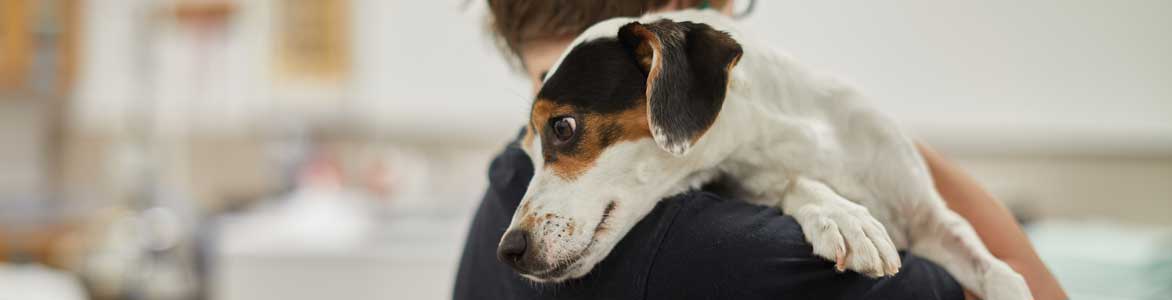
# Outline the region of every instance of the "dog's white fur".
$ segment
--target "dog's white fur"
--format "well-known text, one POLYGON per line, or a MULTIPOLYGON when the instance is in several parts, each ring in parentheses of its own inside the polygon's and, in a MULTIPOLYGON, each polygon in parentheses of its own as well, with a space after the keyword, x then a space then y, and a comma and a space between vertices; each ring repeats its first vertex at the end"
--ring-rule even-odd
MULTIPOLYGON (((984 299, 1030 299, 1030 294, 1022 276, 989 253, 969 223, 945 206, 914 143, 894 122, 866 104, 855 90, 832 79, 815 76, 785 55, 745 38, 728 18, 708 11, 686 11, 608 20, 591 27, 570 45, 601 38, 614 38, 620 27, 634 21, 648 23, 663 19, 703 23, 730 34, 745 51, 732 73, 726 100, 713 126, 683 155, 673 155, 649 139, 615 144, 602 152, 593 166, 570 183, 543 167, 540 136, 522 146, 533 160, 536 172, 522 203, 529 211, 518 210, 509 229, 517 228, 522 216, 551 214, 558 217, 532 228, 531 246, 539 248, 545 261, 570 271, 558 277, 525 276, 536 281, 558 281, 583 276, 605 257, 634 224, 651 211, 660 199, 698 187, 718 174, 727 174, 741 183, 753 203, 779 207, 799 222, 816 255, 839 261, 839 267, 874 276, 894 275, 901 264, 896 249, 904 249, 943 266, 966 288, 984 299), (605 224, 599 224, 607 204, 613 201, 617 206, 605 224), (592 236, 599 225, 608 228, 592 236)), ((555 74, 560 59, 548 73, 555 74)))

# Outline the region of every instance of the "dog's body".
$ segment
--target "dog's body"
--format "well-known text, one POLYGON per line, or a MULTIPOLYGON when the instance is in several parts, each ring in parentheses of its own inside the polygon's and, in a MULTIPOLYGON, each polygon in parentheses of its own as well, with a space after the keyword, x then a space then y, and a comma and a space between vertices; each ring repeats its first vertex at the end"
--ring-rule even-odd
POLYGON ((838 267, 876 276, 895 275, 900 265, 897 249, 906 249, 945 267, 964 287, 986 299, 1029 299, 1023 278, 988 252, 969 224, 946 206, 934 188, 930 174, 913 142, 890 120, 869 106, 850 88, 831 79, 813 76, 786 56, 743 37, 727 18, 711 12, 688 11, 600 22, 582 34, 550 72, 534 106, 523 147, 532 158, 537 171, 499 249, 501 258, 535 281, 557 281, 583 276, 609 253, 626 232, 665 197, 698 187, 718 176, 729 176, 741 184, 750 202, 778 207, 798 221, 817 255, 836 261, 838 267))

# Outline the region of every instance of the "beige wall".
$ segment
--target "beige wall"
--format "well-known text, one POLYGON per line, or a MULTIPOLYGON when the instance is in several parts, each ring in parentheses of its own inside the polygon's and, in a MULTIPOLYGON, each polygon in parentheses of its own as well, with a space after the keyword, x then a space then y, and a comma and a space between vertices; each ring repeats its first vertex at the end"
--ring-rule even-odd
MULTIPOLYGON (((275 191, 277 178, 262 145, 255 137, 238 136, 234 137, 199 137, 184 141, 167 141, 165 147, 159 148, 160 158, 159 173, 153 180, 194 201, 196 206, 208 210, 217 210, 229 205, 228 201, 252 201, 275 191)), ((128 157, 123 137, 87 132, 76 132, 66 137, 63 179, 68 196, 72 201, 107 203, 129 203, 134 195, 134 176, 127 168, 126 159, 145 159, 141 157, 128 157)))
POLYGON ((975 176, 1000 199, 1010 205, 1036 212, 1041 216, 1074 219, 1108 219, 1130 223, 1153 224, 1172 224, 1172 217, 1168 217, 1172 209, 1172 157, 1043 157, 1039 156, 1027 157, 997 156, 971 157, 956 157, 963 166, 975 176))

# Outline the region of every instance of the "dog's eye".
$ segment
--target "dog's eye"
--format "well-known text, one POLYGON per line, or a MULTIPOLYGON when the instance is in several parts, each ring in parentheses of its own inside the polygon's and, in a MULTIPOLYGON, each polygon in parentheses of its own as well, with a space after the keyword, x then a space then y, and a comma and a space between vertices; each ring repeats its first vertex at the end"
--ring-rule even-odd
POLYGON ((553 120, 552 127, 552 131, 556 140, 562 142, 568 141, 574 136, 576 128, 576 120, 571 117, 560 117, 553 120))

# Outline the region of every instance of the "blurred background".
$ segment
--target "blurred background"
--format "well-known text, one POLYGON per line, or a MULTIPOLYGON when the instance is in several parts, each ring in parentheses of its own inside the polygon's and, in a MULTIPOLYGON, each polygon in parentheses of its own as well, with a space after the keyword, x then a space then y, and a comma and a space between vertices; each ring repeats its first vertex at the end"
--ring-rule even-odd
MULTIPOLYGON (((318 0, 0 0, 0 299, 448 299, 469 219, 484 189, 488 162, 524 124, 532 91, 523 75, 511 69, 493 43, 482 1, 318 0)), ((773 1, 758 1, 744 22, 754 35, 788 51, 807 64, 849 79, 921 139, 962 163, 1022 220, 1044 259, 1075 299, 1168 299, 1172 289, 1172 175, 1172 17, 1172 2, 1164 0, 1099 1, 1067 0, 945 2, 924 0, 876 1, 773 1)))

